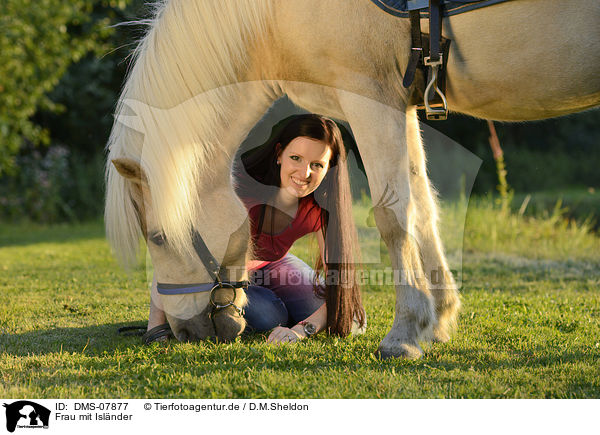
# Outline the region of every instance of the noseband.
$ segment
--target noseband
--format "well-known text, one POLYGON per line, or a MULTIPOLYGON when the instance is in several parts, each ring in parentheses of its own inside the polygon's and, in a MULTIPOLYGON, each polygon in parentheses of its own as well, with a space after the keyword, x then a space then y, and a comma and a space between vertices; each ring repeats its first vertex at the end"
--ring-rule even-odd
POLYGON ((213 256, 200 235, 195 229, 192 229, 192 240, 195 251, 213 280, 213 282, 197 284, 185 284, 157 283, 157 290, 160 295, 175 295, 210 292, 209 300, 212 307, 209 313, 217 338, 218 336, 215 320, 215 316, 220 312, 229 307, 233 307, 236 311, 239 317, 243 317, 244 313, 243 309, 235 304, 238 288, 246 289, 249 283, 247 280, 241 281, 233 281, 222 280, 221 276, 224 271, 222 267, 213 256), (231 292, 232 296, 226 303, 218 302, 217 296, 224 292, 231 292))

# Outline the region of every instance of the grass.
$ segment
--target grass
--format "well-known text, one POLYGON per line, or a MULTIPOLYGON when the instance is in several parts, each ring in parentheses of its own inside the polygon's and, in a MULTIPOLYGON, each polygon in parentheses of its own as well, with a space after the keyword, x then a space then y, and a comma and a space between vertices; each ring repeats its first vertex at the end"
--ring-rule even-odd
MULTIPOLYGON (((428 345, 419 361, 379 360, 372 354, 392 324, 395 295, 391 286, 368 286, 362 290, 370 327, 365 335, 343 339, 321 335, 297 345, 269 346, 261 335, 238 338, 234 343, 217 345, 210 342, 141 346, 139 338, 117 336, 118 326, 146 322, 148 297, 145 268, 126 274, 115 262, 104 239, 101 222, 67 226, 0 225, 0 398, 157 398, 162 397, 217 398, 600 398, 600 238, 590 230, 589 223, 569 221, 560 208, 545 216, 500 215, 488 198, 470 201, 463 238, 462 223, 466 208, 455 205, 444 208, 442 232, 452 264, 461 272, 463 309, 458 330, 449 343, 428 345)), ((367 256, 376 258, 382 245, 365 224, 369 209, 364 204, 355 210, 367 256)), ((297 255, 308 257, 308 244, 304 242, 295 247, 297 255)), ((390 264, 383 248, 381 264, 369 264, 372 269, 390 264)))
POLYGON ((516 212, 520 211, 527 216, 549 216, 553 211, 557 204, 557 198, 564 217, 581 221, 587 220, 588 224, 593 227, 596 231, 600 229, 600 223, 598 212, 600 209, 600 190, 593 187, 575 188, 536 192, 525 194, 516 194, 513 203, 513 210, 516 212))

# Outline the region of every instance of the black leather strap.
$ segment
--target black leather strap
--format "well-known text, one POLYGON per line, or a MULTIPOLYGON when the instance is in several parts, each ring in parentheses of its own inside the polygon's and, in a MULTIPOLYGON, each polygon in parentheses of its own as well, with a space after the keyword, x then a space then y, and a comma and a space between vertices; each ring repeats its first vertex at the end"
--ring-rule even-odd
POLYGON ((204 241, 198 232, 194 229, 192 232, 192 241, 195 251, 213 280, 216 282, 221 282, 220 274, 221 270, 221 267, 218 262, 211 253, 204 241))
POLYGON ((437 66, 437 88, 444 94, 446 87, 446 73, 450 44, 450 40, 442 37, 442 19, 444 12, 441 0, 429 0, 429 34, 421 33, 420 19, 422 10, 408 10, 411 26, 411 51, 408 63, 403 79, 403 86, 409 88, 417 77, 417 70, 422 71, 422 79, 417 80, 417 86, 414 93, 416 100, 418 109, 425 109, 424 101, 427 97, 431 106, 439 106, 444 104, 439 94, 432 91, 430 96, 424 96, 426 86, 431 80, 432 68, 424 63, 426 57, 431 62, 439 62, 441 54, 442 63, 437 66))
POLYGON ((186 294, 191 293, 208 292, 224 284, 238 288, 246 288, 250 282, 246 280, 233 282, 222 278, 227 278, 225 270, 214 257, 206 245, 203 239, 195 229, 192 229, 192 243, 197 254, 213 281, 206 283, 191 283, 187 284, 157 283, 157 290, 159 294, 168 295, 186 294))
POLYGON ((411 27, 411 51, 408 64, 403 79, 403 85, 406 89, 411 86, 415 77, 417 67, 422 63, 423 55, 423 45, 421 36, 420 17, 420 12, 417 10, 413 10, 409 12, 411 27))
POLYGON ((168 323, 164 323, 147 331, 147 325, 126 326, 118 329, 118 333, 123 336, 141 336, 144 344, 148 345, 156 341, 163 341, 169 338, 175 337, 168 323))
POLYGON ((440 0, 429 0, 429 23, 430 47, 429 54, 431 62, 438 62, 440 59, 440 51, 441 31, 442 21, 440 0))
POLYGON ((165 323, 151 329, 145 333, 142 337, 143 342, 147 345, 157 341, 163 341, 174 336, 170 327, 169 323, 165 323))

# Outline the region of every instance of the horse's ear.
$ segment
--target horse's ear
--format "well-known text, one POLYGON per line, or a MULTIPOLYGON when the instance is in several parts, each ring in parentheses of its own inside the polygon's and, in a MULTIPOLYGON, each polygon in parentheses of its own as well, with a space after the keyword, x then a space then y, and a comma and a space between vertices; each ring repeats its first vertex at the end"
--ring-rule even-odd
POLYGON ((147 179, 145 174, 138 162, 128 158, 116 158, 111 161, 118 173, 126 179, 136 184, 140 185, 147 185, 147 179))
POLYGON ((144 187, 148 190, 148 182, 145 174, 139 163, 137 161, 127 158, 116 158, 111 161, 118 173, 124 178, 132 183, 130 191, 131 194, 130 199, 135 210, 140 228, 145 239, 147 237, 147 232, 146 221, 144 213, 144 187))

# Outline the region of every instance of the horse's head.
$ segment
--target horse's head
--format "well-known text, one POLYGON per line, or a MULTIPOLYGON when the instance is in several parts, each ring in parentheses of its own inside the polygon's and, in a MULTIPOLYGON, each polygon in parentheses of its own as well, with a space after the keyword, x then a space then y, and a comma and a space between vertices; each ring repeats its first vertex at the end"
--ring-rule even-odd
POLYGON ((228 239, 222 235, 232 233, 225 219, 212 221, 210 231, 197 231, 193 228, 185 232, 190 238, 184 246, 171 240, 169 233, 159 224, 157 216, 157 204, 153 204, 148 179, 144 171, 136 161, 124 158, 112 160, 114 167, 126 181, 126 195, 133 205, 139 227, 146 241, 153 265, 155 279, 165 291, 157 291, 153 284, 152 301, 163 310, 176 338, 182 341, 192 341, 215 337, 222 341, 231 341, 244 330, 246 323, 238 309, 246 305, 246 296, 241 288, 236 289, 226 288, 210 292, 211 284, 214 280, 203 263, 201 251, 198 251, 196 239, 201 232, 203 240, 219 263, 228 265, 237 264, 237 267, 229 267, 222 277, 223 281, 241 281, 245 275, 244 263, 248 237, 247 225, 243 225, 229 237, 229 244, 222 246, 228 239), (198 292, 191 287, 202 288, 198 292))

